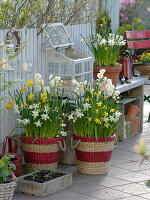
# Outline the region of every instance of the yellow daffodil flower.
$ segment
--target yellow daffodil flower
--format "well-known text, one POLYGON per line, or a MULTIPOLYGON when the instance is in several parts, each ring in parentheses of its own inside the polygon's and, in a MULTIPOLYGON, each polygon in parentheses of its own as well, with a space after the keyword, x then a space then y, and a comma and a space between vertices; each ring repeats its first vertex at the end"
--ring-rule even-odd
POLYGON ((98 102, 97 105, 99 107, 103 106, 102 105, 102 102, 98 102))
POLYGON ((48 100, 47 99, 47 92, 43 92, 42 94, 41 92, 41 99, 44 101, 48 100))
POLYGON ((110 112, 115 112, 115 109, 111 109, 110 112))
POLYGON ((105 111, 103 115, 105 116, 103 117, 105 117, 109 116, 108 115, 107 111, 106 113, 105 111))
POLYGON ((107 107, 106 104, 105 106, 104 104, 103 109, 105 109, 106 111, 107 107))
POLYGON ((24 87, 20 89, 20 92, 26 92, 26 91, 25 87, 24 87))
POLYGON ((10 109, 13 108, 13 104, 9 103, 6 103, 5 107, 6 109, 10 109))
POLYGON ((34 85, 33 80, 29 80, 31 81, 27 81, 27 85, 25 86, 29 86, 34 87, 34 85))
POLYGON ((25 102, 23 102, 23 105, 26 107, 29 105, 25 102))
POLYGON ((104 99, 108 99, 108 96, 104 96, 104 99))
POLYGON ((96 92, 94 92, 95 97, 96 96, 101 95, 102 92, 100 91, 96 92))
POLYGON ((87 98, 86 97, 85 102, 89 102, 90 100, 91 99, 87 98))
POLYGON ((16 101, 14 99, 13 104, 16 104, 16 101))
POLYGON ((101 121, 97 118, 95 118, 95 123, 97 124, 101 124, 101 121))
POLYGON ((96 112, 97 115, 99 112, 98 108, 95 112, 96 112))
POLYGON ((35 95, 34 94, 30 94, 29 96, 28 94, 28 97, 30 100, 34 100, 35 95))

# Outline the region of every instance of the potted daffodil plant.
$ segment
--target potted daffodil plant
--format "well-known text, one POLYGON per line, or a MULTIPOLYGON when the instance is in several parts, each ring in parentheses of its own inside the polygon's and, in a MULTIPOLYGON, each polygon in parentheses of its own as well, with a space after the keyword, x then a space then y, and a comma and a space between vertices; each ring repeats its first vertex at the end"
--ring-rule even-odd
POLYGON ((81 82, 79 83, 73 79, 73 83, 76 87, 74 91, 76 94, 77 98, 75 102, 75 107, 71 114, 68 116, 69 120, 73 122, 74 133, 73 137, 74 141, 71 147, 76 149, 77 160, 78 166, 78 172, 85 174, 103 174, 107 173, 116 136, 115 135, 118 124, 117 123, 120 117, 121 113, 119 112, 120 108, 119 103, 120 103, 119 96, 120 92, 116 90, 111 80, 104 76, 105 70, 103 69, 98 73, 96 82, 92 89, 86 82, 81 82))
POLYGON ((24 155, 26 166, 27 171, 29 172, 44 169, 57 169, 57 164, 59 153, 60 148, 65 151, 65 145, 63 148, 62 142, 64 141, 63 136, 66 136, 66 132, 64 130, 66 124, 64 123, 66 115, 65 112, 65 106, 66 102, 61 96, 61 92, 60 87, 62 84, 62 80, 58 77, 54 77, 50 76, 49 81, 49 86, 45 86, 44 81, 39 73, 35 73, 35 81, 31 80, 27 81, 25 85, 19 90, 15 90, 13 95, 11 95, 13 101, 12 106, 15 111, 19 116, 18 123, 22 125, 24 129, 24 134, 21 138, 24 155))
POLYGON ((118 63, 120 52, 122 48, 125 44, 126 42, 123 37, 124 36, 108 33, 105 38, 105 36, 102 36, 98 33, 93 34, 93 32, 89 37, 88 39, 84 39, 84 40, 91 51, 95 60, 93 68, 93 73, 95 81, 97 78, 97 74, 99 73, 100 69, 105 69, 105 75, 110 79, 112 79, 112 82, 116 87, 119 76, 120 71, 121 72, 122 67, 123 66, 118 63))

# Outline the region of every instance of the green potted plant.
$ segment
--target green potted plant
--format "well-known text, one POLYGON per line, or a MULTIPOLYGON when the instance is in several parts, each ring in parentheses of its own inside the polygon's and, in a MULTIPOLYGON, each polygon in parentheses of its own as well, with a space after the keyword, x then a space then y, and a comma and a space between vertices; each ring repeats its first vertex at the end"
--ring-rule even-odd
POLYGON ((68 117, 69 120, 73 122, 74 133, 73 137, 74 141, 72 148, 75 148, 76 150, 78 169, 79 172, 85 174, 103 174, 107 173, 116 136, 115 135, 117 126, 118 126, 117 122, 121 114, 119 111, 119 96, 120 92, 116 90, 110 79, 104 77, 105 70, 100 70, 100 73, 97 74, 98 78, 93 88, 89 87, 86 82, 81 82, 79 83, 74 80, 73 82, 76 87, 74 92, 76 93, 77 97, 74 109, 68 117))
POLYGON ((122 36, 114 34, 110 34, 105 36, 105 37, 97 33, 98 34, 91 34, 88 39, 84 39, 84 40, 91 51, 95 60, 93 68, 93 73, 95 81, 97 78, 97 74, 99 73, 100 69, 106 69, 105 74, 108 78, 112 79, 113 85, 117 86, 117 83, 119 76, 120 71, 121 73, 122 65, 117 62, 119 59, 120 52, 122 48, 125 44, 126 42, 122 36))
POLYGON ((12 170, 15 170, 16 169, 15 165, 10 162, 10 159, 14 157, 10 155, 7 156, 5 156, 0 159, 0 199, 11 200, 12 200, 12 199, 15 189, 16 186, 15 177, 12 170))
POLYGON ((19 114, 18 122, 23 126, 24 130, 24 134, 21 138, 26 167, 27 171, 30 172, 43 169, 51 169, 56 170, 58 161, 59 153, 60 148, 65 151, 65 147, 66 146, 62 147, 62 143, 64 140, 63 136, 66 136, 66 132, 64 130, 66 124, 64 123, 66 114, 65 113, 65 108, 66 100, 61 99, 61 93, 60 88, 62 85, 62 81, 59 76, 53 78, 50 76, 49 86, 44 86, 44 81, 41 77, 41 75, 37 73, 35 76, 35 83, 33 80, 27 81, 27 84, 23 86, 20 90, 15 90, 14 95, 10 94, 13 100, 12 107, 14 108, 15 112, 19 114))

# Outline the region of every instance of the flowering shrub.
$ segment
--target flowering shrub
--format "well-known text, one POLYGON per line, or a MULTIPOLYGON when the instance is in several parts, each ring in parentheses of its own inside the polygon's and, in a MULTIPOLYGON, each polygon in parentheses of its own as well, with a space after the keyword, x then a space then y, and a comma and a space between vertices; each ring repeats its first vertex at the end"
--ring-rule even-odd
POLYGON ((121 0, 120 3, 120 20, 121 24, 123 24, 127 23, 130 17, 130 14, 132 19, 133 15, 132 17, 133 13, 133 12, 135 8, 137 1, 135 0, 121 0))
POLYGON ((134 61, 137 63, 150 63, 150 53, 146 52, 142 52, 144 53, 140 56, 140 58, 134 61))
POLYGON ((54 79, 51 75, 49 78, 50 79, 49 86, 45 86, 44 84, 44 80, 42 79, 40 74, 36 73, 35 76, 35 84, 33 80, 26 81, 28 83, 19 90, 20 91, 16 90, 14 91, 14 95, 11 95, 12 99, 13 99, 13 103, 9 103, 5 104, 7 109, 14 107, 15 113, 18 113, 21 117, 17 119, 20 124, 22 124, 25 130, 25 137, 40 138, 50 138, 62 136, 66 136, 66 132, 64 132, 64 127, 66 126, 64 122, 65 117, 65 113, 64 113, 66 101, 62 99, 59 95, 60 95, 60 87, 62 84, 60 77, 54 77, 54 79))
POLYGON ((123 36, 113 34, 109 34, 106 38, 101 36, 100 34, 95 34, 97 35, 91 35, 89 39, 84 39, 84 40, 93 54, 95 61, 95 66, 103 66, 107 67, 116 66, 119 64, 117 62, 119 57, 120 51, 122 47, 123 46, 125 45, 125 41, 123 38, 123 36))
POLYGON ((112 85, 112 81, 106 77, 103 77, 105 70, 100 70, 100 72, 97 76, 98 78, 95 84, 94 88, 89 88, 91 87, 87 85, 87 82, 82 82, 78 83, 77 81, 73 80, 73 84, 74 84, 76 88, 74 92, 76 93, 77 97, 75 104, 75 109, 68 117, 68 119, 72 121, 74 126, 74 130, 75 132, 78 136, 89 137, 105 137, 114 135, 115 131, 117 127, 117 121, 118 121, 121 114, 119 111, 119 96, 120 92, 115 89, 114 85, 112 85))

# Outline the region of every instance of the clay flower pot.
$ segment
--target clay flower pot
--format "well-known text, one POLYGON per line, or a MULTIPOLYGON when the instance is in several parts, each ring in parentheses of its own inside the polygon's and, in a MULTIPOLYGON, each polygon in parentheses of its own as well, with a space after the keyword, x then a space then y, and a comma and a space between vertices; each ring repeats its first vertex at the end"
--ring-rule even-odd
POLYGON ((127 111, 127 115, 130 116, 138 116, 140 112, 140 109, 135 105, 132 104, 128 106, 127 111))
POLYGON ((150 63, 134 63, 133 66, 140 72, 140 76, 150 76, 150 63))
POLYGON ((93 68, 93 72, 94 80, 98 79, 97 78, 97 75, 101 69, 105 69, 106 70, 104 74, 104 76, 105 76, 110 79, 111 79, 114 86, 115 86, 116 88, 119 77, 119 75, 122 69, 122 65, 121 65, 117 67, 98 67, 94 66, 93 68))

